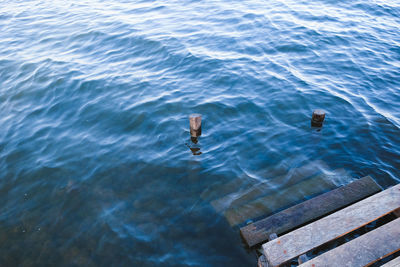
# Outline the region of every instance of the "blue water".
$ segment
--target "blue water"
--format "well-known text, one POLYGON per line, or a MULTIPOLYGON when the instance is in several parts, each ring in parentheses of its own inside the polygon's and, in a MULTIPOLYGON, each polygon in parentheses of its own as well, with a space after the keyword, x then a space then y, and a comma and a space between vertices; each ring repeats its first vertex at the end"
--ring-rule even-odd
MULTIPOLYGON (((284 173, 316 161, 324 162, 332 169, 344 168, 349 175, 341 178, 341 184, 369 174, 384 188, 400 182, 400 1, 367 0, 363 1, 298 0, 242 1, 38 1, 9 1, 0 2, 0 266, 255 266, 256 260, 254 252, 247 250, 241 241, 237 227, 231 227, 224 216, 210 205, 210 199, 200 197, 206 192, 235 180, 262 183, 271 180, 274 173, 284 173), (195 112, 203 114, 203 133, 196 145, 189 138, 188 115, 195 112), (310 118, 314 108, 324 108, 327 118, 322 129, 310 128, 310 118), (201 149, 194 154, 189 148, 201 149)), ((213 198, 222 198, 226 192, 215 190, 213 198)), ((286 188, 283 182, 281 188, 271 188, 277 192, 286 188)))

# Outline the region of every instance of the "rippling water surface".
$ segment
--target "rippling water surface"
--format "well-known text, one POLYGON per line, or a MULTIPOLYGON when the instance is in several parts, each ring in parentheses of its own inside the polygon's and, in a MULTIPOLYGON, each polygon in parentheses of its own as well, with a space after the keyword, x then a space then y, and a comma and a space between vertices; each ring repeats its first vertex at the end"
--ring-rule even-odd
MULTIPOLYGON (((398 0, 333 1, 327 0, 305 1, 292 0, 244 1, 38 1, 0 1, 0 266, 255 266, 255 253, 246 250, 240 239, 237 226, 231 227, 222 213, 211 204, 213 199, 221 199, 220 204, 225 208, 241 196, 223 186, 242 183, 239 189, 278 180, 267 188, 270 193, 290 195, 291 171, 316 161, 322 172, 343 168, 349 174, 340 176, 336 186, 369 174, 384 188, 400 182, 400 4, 398 0), (190 142, 187 116, 193 112, 203 114, 203 134, 196 145, 190 142), (324 126, 320 131, 310 128, 310 116, 314 108, 324 108, 327 114, 324 126), (200 149, 201 155, 192 155, 192 147, 200 149), (281 178, 273 180, 279 172, 281 178)), ((305 186, 293 202, 310 197, 305 186)), ((275 208, 272 202, 266 202, 267 208, 275 208)))

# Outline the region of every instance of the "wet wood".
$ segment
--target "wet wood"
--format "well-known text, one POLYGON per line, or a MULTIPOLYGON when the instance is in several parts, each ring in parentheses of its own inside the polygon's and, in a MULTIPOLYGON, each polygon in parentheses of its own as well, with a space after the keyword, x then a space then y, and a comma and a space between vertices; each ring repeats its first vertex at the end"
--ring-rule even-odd
POLYGON ((299 256, 298 260, 298 264, 302 264, 308 261, 308 258, 306 254, 302 254, 304 255, 299 256))
MULTIPOLYGON (((229 181, 222 183, 218 183, 217 179, 215 184, 212 184, 201 193, 200 197, 205 201, 209 201, 221 198, 222 196, 226 196, 231 194, 248 190, 251 188, 257 187, 257 185, 260 185, 260 181, 248 176, 244 175, 245 176, 239 178, 235 177, 229 181)), ((277 177, 283 175, 281 174, 286 173, 286 170, 280 169, 275 169, 268 173, 272 176, 265 178, 275 180, 273 177, 277 177)))
POLYGON ((400 256, 397 256, 399 257, 395 258, 383 265, 380 267, 399 267, 400 265, 400 256))
POLYGON ((400 217, 400 208, 396 210, 392 213, 397 217, 400 217))
POLYGON ((211 202, 211 204, 217 212, 221 212, 227 208, 231 208, 245 204, 259 197, 274 193, 278 188, 286 187, 297 183, 303 180, 319 173, 323 170, 327 170, 329 168, 325 162, 318 160, 312 162, 295 169, 290 170, 288 173, 269 180, 267 180, 263 183, 259 183, 254 185, 250 188, 245 188, 227 195, 221 198, 215 200, 211 202))
POLYGON ((396 219, 380 227, 325 253, 301 265, 303 267, 307 267, 328 266, 345 266, 360 267, 369 265, 395 252, 400 250, 400 219, 396 219))
POLYGON ((306 201, 282 211, 271 216, 253 223, 240 229, 241 235, 250 247, 261 243, 267 241, 269 234, 273 232, 279 234, 290 231, 298 227, 356 202, 382 190, 370 176, 366 176, 347 185, 338 188, 306 201))
POLYGON ((314 127, 321 127, 325 118, 325 113, 324 111, 320 109, 315 109, 317 110, 314 110, 311 121, 311 125, 314 127))
POLYGON ((269 239, 270 241, 275 239, 278 238, 277 234, 276 233, 272 233, 269 235, 269 239))
POLYGON ((361 227, 383 216, 392 212, 400 207, 400 184, 376 194, 330 215, 284 235, 263 245, 264 254, 270 265, 277 266, 337 238, 361 227))
POLYGON ((201 126, 202 118, 201 114, 192 114, 189 116, 190 124, 190 133, 192 137, 199 137, 201 134, 201 126))
POLYGON ((231 208, 225 211, 224 214, 231 226, 234 226, 244 222, 249 219, 253 219, 270 214, 278 210, 295 204, 301 201, 304 201, 307 196, 314 196, 336 188, 336 185, 331 181, 327 175, 322 174, 320 175, 314 176, 299 183, 266 196, 262 197, 238 207, 231 208))
MULTIPOLYGON (((243 192, 252 189, 250 188, 255 188, 259 185, 264 183, 253 178, 249 177, 245 175, 244 177, 234 178, 228 182, 219 184, 215 184, 210 186, 201 193, 201 198, 207 201, 218 199, 222 198, 220 197, 231 195, 238 192, 243 192)), ((278 178, 275 177, 280 177, 288 170, 281 168, 273 169, 268 172, 268 176, 264 179, 268 181, 272 180, 274 181, 278 178)))
POLYGON ((265 255, 261 255, 258 259, 258 267, 268 267, 268 264, 264 256, 265 255))
POLYGON ((215 199, 222 196, 227 195, 233 192, 237 192, 244 189, 245 188, 247 189, 258 184, 254 179, 239 178, 235 178, 230 181, 226 183, 220 184, 211 185, 211 186, 202 192, 200 196, 203 200, 208 201, 215 199))

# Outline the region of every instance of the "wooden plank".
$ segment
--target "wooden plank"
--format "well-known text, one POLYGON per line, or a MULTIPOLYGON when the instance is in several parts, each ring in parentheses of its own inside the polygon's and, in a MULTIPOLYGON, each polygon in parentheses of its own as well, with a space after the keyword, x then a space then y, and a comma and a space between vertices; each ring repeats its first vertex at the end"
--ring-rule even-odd
POLYGON ((228 208, 242 205, 259 197, 269 194, 271 194, 279 188, 290 186, 302 181, 303 180, 319 173, 323 170, 327 170, 329 168, 326 163, 320 160, 317 160, 312 162, 295 169, 290 170, 287 174, 279 176, 261 183, 253 185, 252 187, 242 190, 233 192, 221 198, 215 200, 210 203, 218 213, 228 208))
POLYGON ((340 209, 345 207, 382 190, 369 175, 353 182, 306 201, 266 218, 241 228, 240 231, 242 236, 250 248, 251 247, 258 244, 267 241, 270 233, 274 232, 278 234, 284 233, 340 209))
POLYGON ((311 250, 361 227, 395 210, 400 207, 400 184, 376 194, 352 205, 314 222, 275 239, 263 245, 264 254, 271 266, 277 266, 311 250))
MULTIPOLYGON (((263 182, 263 181, 254 178, 247 175, 242 175, 244 176, 238 178, 234 178, 229 181, 225 183, 217 183, 210 186, 203 191, 200 196, 203 200, 208 201, 214 200, 230 194, 234 192, 238 192, 242 190, 247 190, 263 182)), ((276 179, 273 177, 278 177, 287 172, 287 170, 281 167, 272 169, 270 168, 266 171, 262 173, 268 173, 268 176, 264 178, 267 180, 271 179, 272 180, 276 179)), ((323 162, 318 160, 317 162, 323 162)))
POLYGON ((257 218, 266 214, 270 214, 276 211, 297 203, 297 202, 305 200, 306 197, 323 193, 329 190, 336 188, 336 185, 330 180, 328 176, 322 174, 310 178, 302 182, 281 190, 279 190, 272 194, 265 196, 241 206, 226 210, 224 214, 231 226, 234 226, 244 222, 249 219, 257 218))
POLYGON ((400 256, 396 257, 398 258, 393 259, 385 264, 380 267, 399 267, 400 265, 400 256))
POLYGON ((397 217, 400 217, 400 208, 396 210, 392 213, 397 217))
POLYGON ((376 229, 365 234, 321 255, 306 262, 300 266, 305 267, 326 266, 329 262, 329 266, 343 266, 362 267, 373 263, 395 252, 400 250, 400 219, 396 219, 376 229))

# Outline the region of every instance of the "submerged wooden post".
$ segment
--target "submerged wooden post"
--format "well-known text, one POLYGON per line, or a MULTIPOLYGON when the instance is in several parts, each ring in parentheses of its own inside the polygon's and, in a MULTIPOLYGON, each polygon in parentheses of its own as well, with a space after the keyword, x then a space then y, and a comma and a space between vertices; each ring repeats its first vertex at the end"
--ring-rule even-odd
POLYGON ((201 134, 201 121, 202 117, 201 114, 192 114, 189 116, 190 124, 190 132, 191 136, 196 138, 200 136, 201 134))
POLYGON ((315 109, 317 110, 314 110, 311 121, 311 126, 316 127, 322 127, 324 119, 325 119, 325 113, 324 111, 320 109, 315 109))

